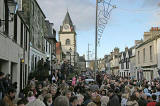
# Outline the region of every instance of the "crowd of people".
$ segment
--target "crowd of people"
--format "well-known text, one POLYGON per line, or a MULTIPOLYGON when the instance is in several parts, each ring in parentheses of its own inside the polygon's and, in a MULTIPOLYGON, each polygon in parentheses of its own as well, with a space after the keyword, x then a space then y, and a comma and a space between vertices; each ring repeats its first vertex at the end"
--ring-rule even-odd
POLYGON ((18 96, 16 96, 17 93, 15 84, 7 85, 5 85, 5 83, 9 84, 9 79, 8 81, 6 77, 4 77, 4 73, 0 72, 0 106, 160 106, 160 81, 158 80, 153 80, 149 81, 145 80, 141 81, 137 81, 136 79, 124 78, 117 76, 108 75, 104 73, 98 73, 95 81, 90 82, 86 83, 85 78, 84 76, 75 76, 73 77, 71 82, 67 81, 66 75, 61 78, 57 75, 58 71, 57 69, 53 75, 52 79, 50 80, 49 81, 47 77, 45 81, 39 81, 34 77, 29 81, 28 86, 19 92, 18 96))

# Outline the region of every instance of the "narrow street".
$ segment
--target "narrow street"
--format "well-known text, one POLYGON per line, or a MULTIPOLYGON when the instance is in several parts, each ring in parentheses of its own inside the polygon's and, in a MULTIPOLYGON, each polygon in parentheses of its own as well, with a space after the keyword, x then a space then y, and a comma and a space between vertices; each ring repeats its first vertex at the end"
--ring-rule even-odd
POLYGON ((160 13, 160 0, 0 0, 0 106, 160 106, 160 13))

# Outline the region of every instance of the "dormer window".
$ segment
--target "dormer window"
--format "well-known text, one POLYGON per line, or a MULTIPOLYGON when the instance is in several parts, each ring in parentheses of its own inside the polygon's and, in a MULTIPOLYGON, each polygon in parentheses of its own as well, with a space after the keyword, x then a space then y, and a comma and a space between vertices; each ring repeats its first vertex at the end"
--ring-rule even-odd
POLYGON ((66 39, 66 45, 70 45, 70 39, 66 39))

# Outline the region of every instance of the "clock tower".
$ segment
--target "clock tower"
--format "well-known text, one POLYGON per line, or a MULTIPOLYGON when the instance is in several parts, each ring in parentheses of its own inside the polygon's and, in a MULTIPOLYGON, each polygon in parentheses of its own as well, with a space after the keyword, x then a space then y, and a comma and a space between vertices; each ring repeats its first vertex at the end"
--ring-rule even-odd
POLYGON ((75 26, 73 24, 68 11, 67 11, 66 15, 63 21, 63 23, 60 27, 59 36, 59 41, 60 41, 62 46, 62 50, 66 56, 66 59, 71 62, 71 63, 74 67, 75 63, 76 59, 75 59, 77 51, 76 48, 76 37, 75 26))

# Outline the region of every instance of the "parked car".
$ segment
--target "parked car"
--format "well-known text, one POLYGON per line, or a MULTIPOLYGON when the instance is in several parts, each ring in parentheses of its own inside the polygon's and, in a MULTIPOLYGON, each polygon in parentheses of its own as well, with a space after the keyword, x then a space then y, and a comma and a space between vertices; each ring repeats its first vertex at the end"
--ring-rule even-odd
POLYGON ((85 83, 88 84, 96 81, 93 79, 85 79, 85 83))

